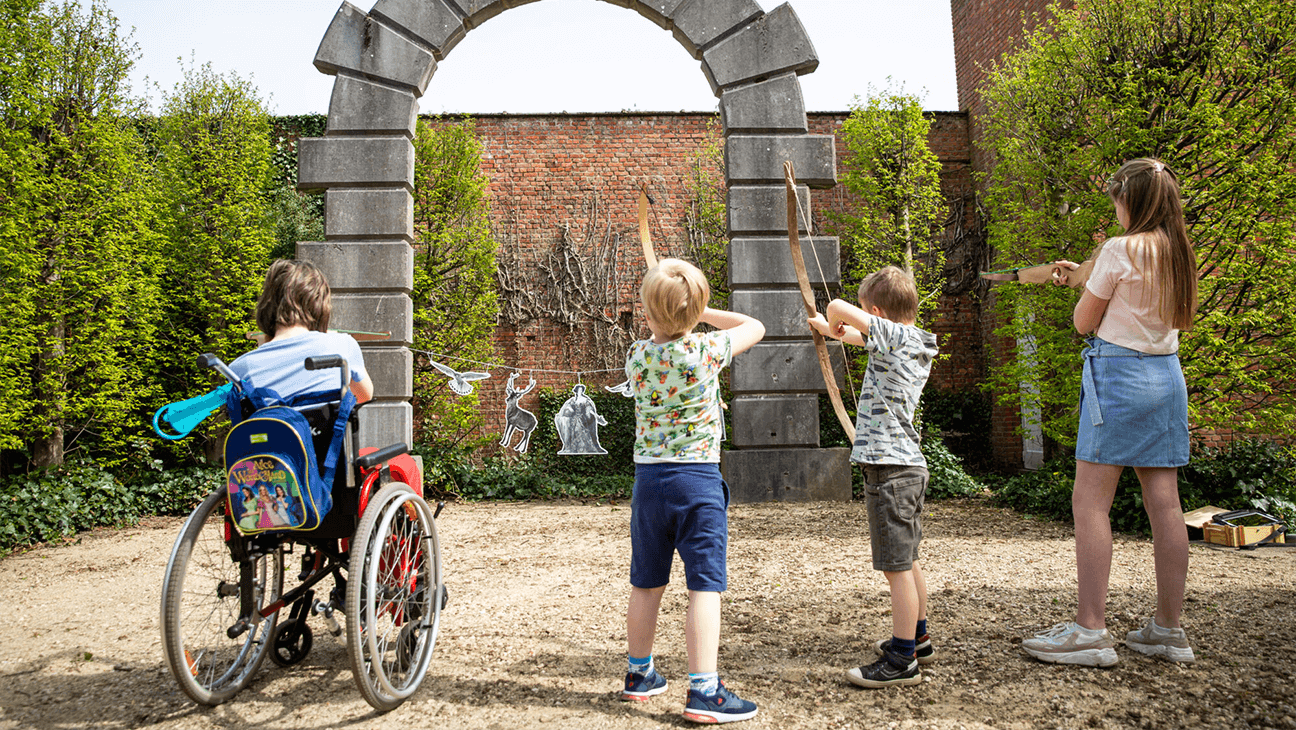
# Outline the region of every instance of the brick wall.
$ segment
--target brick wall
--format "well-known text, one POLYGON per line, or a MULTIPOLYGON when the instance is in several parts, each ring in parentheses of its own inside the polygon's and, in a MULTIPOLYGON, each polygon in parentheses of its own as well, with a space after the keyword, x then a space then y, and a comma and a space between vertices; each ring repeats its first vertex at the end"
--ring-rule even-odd
MULTIPOLYGON (((967 126, 970 139, 969 152, 971 168, 978 173, 988 172, 994 161, 977 145, 982 131, 985 108, 979 93, 989 69, 1017 44, 1028 29, 1034 28, 1044 16, 1050 0, 951 0, 956 72, 960 111, 967 115, 967 126)), ((1021 426, 1020 416, 1015 408, 995 406, 992 414, 991 437, 995 463, 1006 468, 1020 467, 1022 463, 1022 441, 1015 431, 1021 426)), ((979 319, 979 329, 984 335, 984 347, 989 358, 1005 357, 1011 344, 990 334, 998 324, 994 316, 993 288, 980 309, 969 315, 979 319)), ((1062 7, 1074 7, 1074 0, 1061 0, 1062 7)))
MULTIPOLYGON (((505 257, 512 259, 522 277, 541 287, 545 274, 536 268, 566 235, 576 250, 587 255, 600 249, 616 262, 616 280, 607 282, 615 294, 606 298, 608 317, 641 337, 647 334, 636 295, 645 264, 638 243, 637 211, 639 183, 647 179, 653 198, 652 234, 658 254, 689 257, 685 222, 691 197, 689 179, 709 140, 717 142, 722 138, 716 115, 696 113, 620 113, 614 114, 486 115, 474 117, 478 136, 484 148, 483 169, 490 181, 491 224, 505 257)), ((508 366, 536 369, 519 375, 519 387, 533 375, 539 387, 565 388, 575 383, 575 375, 540 371, 587 371, 619 366, 624 357, 599 343, 599 332, 589 325, 570 328, 547 321, 530 321, 515 327, 502 323, 493 335, 495 357, 508 366)), ((973 294, 944 300, 936 326, 943 350, 953 356, 936 367, 931 388, 960 389, 975 386, 985 373, 979 304, 973 294)), ((934 114, 930 143, 943 163, 942 184, 948 196, 969 197, 972 190, 966 114, 943 112, 934 114)), ((479 382, 487 433, 502 433, 506 370, 495 370, 492 379, 479 382)), ((849 204, 843 187, 813 193, 816 229, 823 232, 826 212, 849 204)), ((810 113, 811 133, 837 133, 846 113, 810 113)), ((617 372, 583 377, 590 387, 616 384, 624 378, 617 372)))

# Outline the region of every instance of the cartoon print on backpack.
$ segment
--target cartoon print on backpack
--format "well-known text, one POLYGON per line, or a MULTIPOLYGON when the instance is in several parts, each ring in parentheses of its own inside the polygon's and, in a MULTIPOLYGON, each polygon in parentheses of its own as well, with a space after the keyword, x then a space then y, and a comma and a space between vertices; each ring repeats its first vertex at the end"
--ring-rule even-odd
POLYGON ((532 431, 536 428, 538 420, 534 414, 519 406, 520 398, 536 387, 536 382, 533 377, 525 389, 519 390, 514 387, 514 382, 519 374, 515 372, 509 376, 506 386, 506 430, 500 442, 501 446, 509 447, 515 433, 521 433, 522 437, 518 444, 512 447, 519 453, 526 453, 532 431))
POLYGON ((304 521, 300 489, 292 473, 277 459, 265 455, 241 460, 230 468, 227 490, 230 515, 240 533, 247 534, 269 530, 298 528, 304 521))
POLYGON ((554 417, 555 425, 563 445, 558 454, 563 455, 604 455, 608 453, 599 443, 598 430, 599 425, 607 425, 607 421, 597 413, 595 402, 585 393, 585 385, 577 384, 573 389, 573 394, 562 406, 554 417))

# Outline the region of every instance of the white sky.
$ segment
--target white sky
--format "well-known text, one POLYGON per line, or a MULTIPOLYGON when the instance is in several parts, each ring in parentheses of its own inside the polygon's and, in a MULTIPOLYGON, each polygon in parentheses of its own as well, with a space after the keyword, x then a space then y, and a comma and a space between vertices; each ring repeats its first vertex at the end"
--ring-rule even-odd
MULTIPOLYGON (((440 64, 420 104, 423 113, 510 113, 638 111, 714 111, 718 105, 698 65, 668 32, 631 10, 595 0, 545 0, 502 12, 468 34, 440 64)), ((168 90, 182 77, 181 58, 251 79, 276 114, 326 113, 334 80, 311 65, 319 44, 341 0, 105 0, 125 31, 132 29, 142 55, 131 77, 136 92, 157 101, 154 83, 168 90)), ((926 110, 957 110, 950 0, 790 0, 820 56, 819 69, 801 78, 808 111, 843 111, 854 97, 886 86, 888 77, 923 99, 926 110)), ((757 0, 767 12, 782 0, 757 0)), ((374 0, 353 2, 367 12, 374 0)))

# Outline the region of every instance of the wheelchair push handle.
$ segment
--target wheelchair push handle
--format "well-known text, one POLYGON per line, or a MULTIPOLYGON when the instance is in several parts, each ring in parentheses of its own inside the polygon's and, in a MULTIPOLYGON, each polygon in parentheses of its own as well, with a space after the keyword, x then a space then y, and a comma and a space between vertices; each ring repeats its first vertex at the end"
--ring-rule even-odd
POLYGON ((339 355, 307 357, 304 362, 305 369, 313 371, 334 368, 340 368, 341 374, 341 386, 340 391, 344 394, 348 390, 351 380, 351 371, 345 359, 339 355))
POLYGON ((307 370, 317 370, 341 367, 345 365, 345 361, 340 355, 330 355, 326 356, 309 357, 305 359, 304 363, 307 370))
POLYGON ((224 377, 236 388, 241 389, 241 379, 222 361, 215 355, 211 353, 204 353, 197 357, 197 365, 201 368, 211 369, 215 370, 224 377))

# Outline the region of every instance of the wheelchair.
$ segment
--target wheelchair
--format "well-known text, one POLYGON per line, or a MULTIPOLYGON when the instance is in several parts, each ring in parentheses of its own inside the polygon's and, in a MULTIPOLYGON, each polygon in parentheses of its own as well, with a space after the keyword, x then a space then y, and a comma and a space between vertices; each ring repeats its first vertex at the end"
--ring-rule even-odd
MULTIPOLYGON (((334 637, 343 634, 335 613, 344 614, 346 641, 353 676, 364 699, 381 713, 396 708, 418 689, 427 671, 448 596, 443 583, 440 545, 435 523, 444 502, 433 511, 422 496, 421 479, 404 443, 357 454, 357 415, 350 414, 333 488, 333 506, 315 530, 241 535, 226 511, 225 484, 207 496, 186 520, 168 559, 162 592, 161 623, 163 644, 169 668, 185 694, 200 705, 217 705, 232 697, 252 681, 267 657, 284 668, 301 662, 312 648, 313 634, 306 617, 320 614, 334 637), (285 592, 285 573, 296 554, 296 586, 285 592), (316 587, 330 576, 334 584, 326 599, 316 599, 316 587)), ((306 416, 320 460, 331 441, 340 399, 296 408, 306 416)), ((341 395, 348 390, 350 369, 341 357, 307 358, 306 369, 341 368, 341 395)), ((240 379, 214 355, 204 354, 198 364, 223 374, 241 394, 240 379)), ((245 417, 253 411, 249 399, 240 399, 245 417)))

